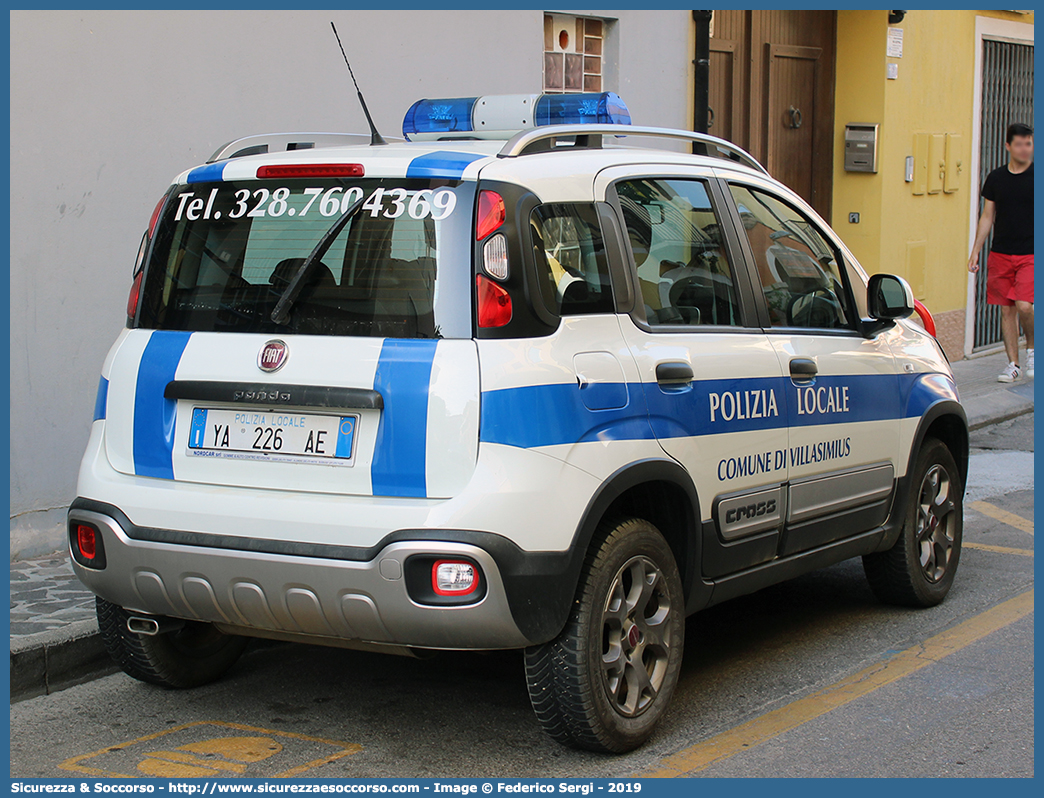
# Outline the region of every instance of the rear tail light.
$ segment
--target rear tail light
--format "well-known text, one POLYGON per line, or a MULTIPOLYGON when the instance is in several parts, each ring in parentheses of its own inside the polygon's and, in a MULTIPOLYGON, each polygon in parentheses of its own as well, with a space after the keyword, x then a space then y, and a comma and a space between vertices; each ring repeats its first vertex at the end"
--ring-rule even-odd
POLYGON ((97 551, 96 540, 96 531, 91 527, 84 525, 78 525, 76 532, 76 541, 78 550, 80 554, 85 560, 92 561, 96 558, 97 551))
POLYGON ((160 213, 167 198, 166 193, 157 203, 150 219, 148 230, 148 238, 151 238, 159 218, 160 213))
POLYGON ((511 321, 512 315, 511 297, 504 288, 483 275, 476 275, 476 289, 478 325, 481 328, 490 328, 503 327, 511 321))
POLYGON ((488 239, 483 247, 483 265, 486 272, 493 277, 502 281, 507 279, 509 270, 508 262, 507 239, 502 233, 488 239))
POLYGON ((502 196, 496 192, 487 190, 482 190, 479 195, 476 225, 476 240, 482 240, 499 228, 506 221, 506 208, 502 196))
POLYGON ((916 312, 920 318, 925 329, 932 337, 936 336, 936 328, 933 317, 924 304, 915 299, 914 306, 916 312))
POLYGON ((133 281, 128 299, 127 308, 127 317, 132 320, 134 319, 138 305, 144 271, 142 270, 137 273, 133 281))
POLYGON ((365 177, 365 172, 363 164, 271 164, 262 166, 257 169, 256 176, 260 179, 283 178, 330 177, 365 177))
POLYGON ((432 588, 438 596, 465 596, 473 593, 479 588, 479 572, 477 566, 470 562, 464 561, 438 560, 432 565, 432 588))
POLYGON ((70 552, 75 562, 82 566, 95 570, 103 570, 106 566, 104 543, 101 533, 95 525, 73 521, 68 526, 70 552))

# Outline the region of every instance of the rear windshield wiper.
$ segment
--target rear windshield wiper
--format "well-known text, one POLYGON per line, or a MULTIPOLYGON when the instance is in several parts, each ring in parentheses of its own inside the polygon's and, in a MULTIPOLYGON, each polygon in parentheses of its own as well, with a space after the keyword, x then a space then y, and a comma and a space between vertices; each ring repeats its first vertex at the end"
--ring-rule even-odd
POLYGON ((364 198, 360 197, 349 207, 325 233, 308 256, 301 264, 291 278, 287 287, 278 300, 270 316, 273 322, 283 325, 288 322, 290 312, 314 267, 318 263, 347 224, 363 205, 364 198))

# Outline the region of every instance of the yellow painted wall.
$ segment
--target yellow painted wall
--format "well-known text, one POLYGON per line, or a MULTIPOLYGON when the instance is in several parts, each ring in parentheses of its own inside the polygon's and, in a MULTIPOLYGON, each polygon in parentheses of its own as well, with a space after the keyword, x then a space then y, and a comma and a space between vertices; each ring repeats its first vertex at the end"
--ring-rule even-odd
MULTIPOLYGON (((882 123, 885 107, 884 55, 886 43, 887 11, 839 11, 837 17, 834 166, 832 204, 833 226, 869 273, 881 271, 882 200, 885 173, 881 166, 878 173, 846 173, 843 168, 844 156, 844 124, 849 123, 882 123), (860 213, 860 223, 851 225, 847 220, 851 212, 860 213)), ((882 124, 881 137, 885 134, 882 124)))
POLYGON ((887 11, 838 11, 833 224, 868 272, 892 272, 906 277, 934 314, 965 307, 966 301, 969 213, 971 187, 975 38, 975 19, 978 14, 1033 23, 1033 17, 1001 12, 912 10, 898 26, 904 30, 903 58, 886 58, 887 11), (914 154, 914 133, 961 134, 961 169, 956 193, 912 195, 912 184, 904 182, 906 156, 914 154), (878 174, 851 173, 843 171, 845 123, 879 123, 878 174), (898 64, 898 80, 886 79, 886 63, 898 64), (858 225, 848 223, 849 212, 862 215, 858 225))

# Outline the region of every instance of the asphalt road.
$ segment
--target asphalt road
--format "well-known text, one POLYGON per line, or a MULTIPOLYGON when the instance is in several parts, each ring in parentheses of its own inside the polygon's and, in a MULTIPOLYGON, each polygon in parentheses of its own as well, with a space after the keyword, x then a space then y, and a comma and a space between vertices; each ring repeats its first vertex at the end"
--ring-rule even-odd
POLYGON ((11 776, 64 777, 87 773, 168 776, 462 777, 787 776, 996 777, 1033 776, 1033 417, 1028 416, 973 434, 972 472, 966 504, 964 549, 955 585, 944 605, 916 612, 883 606, 870 593, 857 559, 704 611, 689 619, 683 675, 671 710, 655 737, 638 752, 614 758, 564 749, 542 734, 528 705, 519 653, 442 654, 428 660, 284 644, 255 647, 222 682, 195 691, 173 692, 146 686, 120 674, 11 706, 11 776))

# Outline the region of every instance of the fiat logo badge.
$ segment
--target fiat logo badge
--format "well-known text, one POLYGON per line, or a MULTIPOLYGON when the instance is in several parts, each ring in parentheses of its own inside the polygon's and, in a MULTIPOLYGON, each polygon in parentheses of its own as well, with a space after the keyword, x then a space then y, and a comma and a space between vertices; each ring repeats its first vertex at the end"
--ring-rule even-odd
POLYGON ((269 340, 260 351, 258 357, 257 364, 260 369, 265 372, 274 372, 281 368, 286 362, 288 355, 288 346, 283 340, 269 340))

